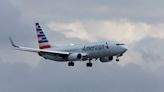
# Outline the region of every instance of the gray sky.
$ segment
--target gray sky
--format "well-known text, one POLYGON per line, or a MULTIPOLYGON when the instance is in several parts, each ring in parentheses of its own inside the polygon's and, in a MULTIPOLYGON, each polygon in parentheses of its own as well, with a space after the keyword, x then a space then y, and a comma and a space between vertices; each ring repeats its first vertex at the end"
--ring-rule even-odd
POLYGON ((164 0, 123 0, 81 0, 34 0, 1 0, 0 7, 0 32, 1 30, 0 39, 1 44, 0 53, 0 91, 5 92, 43 92, 47 91, 52 92, 56 91, 59 92, 120 92, 163 92, 164 78, 163 70, 164 62, 164 30, 164 0), (48 38, 53 45, 57 44, 61 45, 73 43, 79 43, 106 40, 116 40, 121 41, 127 44, 129 48, 128 52, 124 56, 119 59, 121 60, 118 64, 114 61, 109 63, 93 62, 93 68, 87 68, 85 65, 86 62, 76 62, 74 67, 68 67, 66 63, 60 63, 42 59, 37 54, 17 51, 13 50, 8 41, 8 37, 12 36, 16 43, 20 45, 37 48, 38 46, 35 34, 34 23, 39 21, 45 31, 48 38))

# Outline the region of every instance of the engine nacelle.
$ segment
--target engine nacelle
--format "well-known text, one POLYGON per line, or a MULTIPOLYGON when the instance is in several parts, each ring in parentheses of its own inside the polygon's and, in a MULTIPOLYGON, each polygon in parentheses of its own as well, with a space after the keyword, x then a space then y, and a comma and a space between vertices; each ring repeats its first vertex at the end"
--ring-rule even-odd
POLYGON ((74 61, 81 60, 82 59, 82 55, 78 53, 73 53, 69 55, 68 58, 69 61, 74 61))
POLYGON ((111 56, 109 57, 104 57, 100 58, 100 61, 103 62, 109 62, 113 60, 113 57, 111 56))

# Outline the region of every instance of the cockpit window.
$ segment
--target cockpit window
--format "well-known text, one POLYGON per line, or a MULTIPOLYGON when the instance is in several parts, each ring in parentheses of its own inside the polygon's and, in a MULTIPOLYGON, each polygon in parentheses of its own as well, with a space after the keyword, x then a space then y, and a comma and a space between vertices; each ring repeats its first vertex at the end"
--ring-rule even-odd
POLYGON ((118 44, 120 43, 116 44, 117 46, 126 45, 124 44, 118 44))

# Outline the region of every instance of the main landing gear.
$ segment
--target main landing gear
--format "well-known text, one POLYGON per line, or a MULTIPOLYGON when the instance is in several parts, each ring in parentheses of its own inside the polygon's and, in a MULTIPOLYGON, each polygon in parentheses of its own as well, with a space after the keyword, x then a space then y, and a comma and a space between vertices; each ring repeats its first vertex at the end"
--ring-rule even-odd
POLYGON ((86 63, 87 68, 88 67, 92 67, 92 63, 91 62, 87 62, 89 63, 86 63))
POLYGON ((68 66, 74 66, 74 62, 70 61, 72 62, 68 62, 68 66))
MULTIPOLYGON (((87 68, 88 67, 92 67, 92 63, 91 62, 87 62, 89 63, 86 63, 87 68)), ((68 66, 72 66, 73 67, 74 66, 74 62, 70 61, 72 62, 68 62, 68 66)))
POLYGON ((92 58, 90 58, 88 63, 86 63, 87 68, 88 67, 92 67, 92 63, 91 62, 92 58))

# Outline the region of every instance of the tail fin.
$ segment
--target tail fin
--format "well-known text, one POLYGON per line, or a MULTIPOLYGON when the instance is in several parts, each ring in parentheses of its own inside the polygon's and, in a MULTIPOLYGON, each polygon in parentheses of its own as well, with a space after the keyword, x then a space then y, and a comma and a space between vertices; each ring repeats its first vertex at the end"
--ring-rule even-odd
POLYGON ((40 50, 41 49, 51 48, 51 46, 48 41, 42 29, 39 24, 40 23, 35 23, 37 34, 39 46, 40 50))

